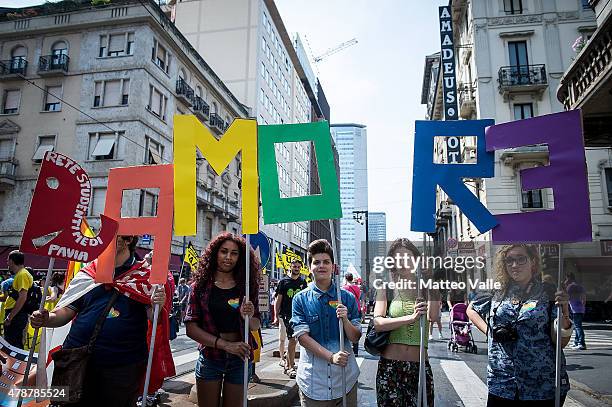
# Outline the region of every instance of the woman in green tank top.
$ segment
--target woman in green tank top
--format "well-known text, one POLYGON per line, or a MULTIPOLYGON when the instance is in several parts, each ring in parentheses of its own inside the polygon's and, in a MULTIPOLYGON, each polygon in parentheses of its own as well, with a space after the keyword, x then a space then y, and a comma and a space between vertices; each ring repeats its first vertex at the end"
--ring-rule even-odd
MULTIPOLYGON (((419 300, 417 296, 417 286, 416 269, 412 260, 419 257, 420 253, 414 244, 407 239, 403 238, 393 242, 387 255, 398 260, 393 268, 389 270, 387 282, 402 283, 403 287, 399 289, 381 289, 377 291, 376 303, 374 313, 374 326, 377 332, 390 331, 389 343, 382 353, 379 361, 376 381, 377 395, 377 403, 379 407, 394 406, 416 406, 418 389, 420 331, 419 322, 421 315, 427 315, 428 304, 422 297, 426 297, 422 292, 419 300)), ((425 371, 428 406, 433 407, 434 403, 434 388, 432 371, 425 352, 425 371)), ((425 326, 425 346, 427 346, 427 337, 428 327, 425 326)))

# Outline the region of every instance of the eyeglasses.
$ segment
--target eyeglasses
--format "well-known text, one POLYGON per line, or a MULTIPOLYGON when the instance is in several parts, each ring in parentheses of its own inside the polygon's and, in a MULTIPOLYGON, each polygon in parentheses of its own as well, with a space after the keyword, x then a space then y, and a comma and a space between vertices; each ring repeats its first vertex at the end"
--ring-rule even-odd
POLYGON ((526 256, 518 256, 516 257, 507 257, 504 259, 504 263, 506 267, 510 267, 514 265, 515 263, 519 266, 525 265, 528 261, 528 257, 526 256))

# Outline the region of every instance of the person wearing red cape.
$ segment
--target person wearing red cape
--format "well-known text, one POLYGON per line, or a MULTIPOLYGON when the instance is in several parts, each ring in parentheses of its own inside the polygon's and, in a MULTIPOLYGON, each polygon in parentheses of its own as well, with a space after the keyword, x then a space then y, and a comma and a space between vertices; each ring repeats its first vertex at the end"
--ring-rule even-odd
MULTIPOLYGON (((153 306, 157 304, 162 306, 160 322, 166 326, 161 325, 160 335, 167 334, 167 318, 168 312, 165 289, 161 286, 155 287, 149 283, 151 268, 147 262, 136 260, 135 249, 138 236, 117 236, 116 243, 115 272, 112 284, 95 283, 97 259, 90 263, 77 273, 54 310, 50 312, 46 310, 34 312, 30 320, 33 327, 60 327, 72 321, 70 330, 63 345, 63 349, 74 349, 88 344, 96 324, 107 307, 111 305, 87 363, 83 386, 83 395, 79 401, 68 406, 77 407, 134 407, 144 378, 148 354, 147 330, 149 321, 153 319, 153 306)), ((164 351, 164 340, 159 341, 158 355, 164 351)), ((158 360, 166 361, 165 357, 158 356, 158 360)))

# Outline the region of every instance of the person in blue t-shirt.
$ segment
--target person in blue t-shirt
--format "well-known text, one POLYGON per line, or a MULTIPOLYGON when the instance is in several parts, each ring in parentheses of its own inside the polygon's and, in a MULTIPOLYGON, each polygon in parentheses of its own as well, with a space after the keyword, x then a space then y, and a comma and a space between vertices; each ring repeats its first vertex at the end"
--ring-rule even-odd
POLYGON ((120 292, 105 319, 88 362, 83 385, 83 395, 80 402, 69 404, 70 407, 99 407, 135 407, 139 389, 144 378, 148 353, 147 344, 147 319, 153 319, 152 305, 157 304, 163 306, 165 302, 165 291, 163 285, 154 288, 148 285, 149 289, 126 291, 126 286, 145 286, 149 282, 140 280, 135 284, 125 284, 125 279, 137 278, 132 276, 144 274, 148 280, 151 267, 144 261, 137 261, 134 253, 138 236, 118 236, 117 241, 113 284, 99 284, 94 282, 97 261, 90 263, 81 270, 71 282, 64 295, 53 311, 34 312, 31 318, 31 324, 34 328, 41 327, 60 327, 72 321, 71 329, 63 345, 63 349, 72 349, 87 345, 92 335, 95 325, 107 306, 115 290, 120 292), (146 293, 152 292, 150 299, 146 293))

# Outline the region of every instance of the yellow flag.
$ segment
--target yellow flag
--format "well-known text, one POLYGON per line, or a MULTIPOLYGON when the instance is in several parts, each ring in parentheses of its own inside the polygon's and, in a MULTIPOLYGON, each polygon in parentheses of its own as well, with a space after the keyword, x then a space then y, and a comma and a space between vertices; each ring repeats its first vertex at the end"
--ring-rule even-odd
POLYGON ((185 253, 185 257, 184 261, 188 264, 189 264, 192 270, 193 270, 197 269, 199 262, 200 258, 197 251, 196 250, 190 242, 187 248, 185 253))

